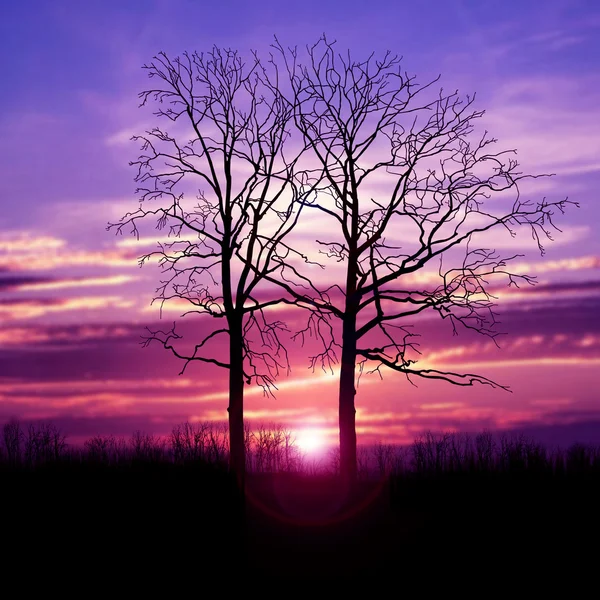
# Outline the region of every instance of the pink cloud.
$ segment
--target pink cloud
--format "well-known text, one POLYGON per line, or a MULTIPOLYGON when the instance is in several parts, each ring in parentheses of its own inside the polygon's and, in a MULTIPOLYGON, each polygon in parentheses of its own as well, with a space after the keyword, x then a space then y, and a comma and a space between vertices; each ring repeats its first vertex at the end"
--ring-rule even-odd
POLYGON ((117 296, 100 297, 96 296, 89 297, 65 298, 3 300, 0 304, 0 315, 4 320, 19 321, 41 317, 51 314, 78 311, 96 311, 102 309, 121 309, 130 308, 134 305, 134 301, 117 296))

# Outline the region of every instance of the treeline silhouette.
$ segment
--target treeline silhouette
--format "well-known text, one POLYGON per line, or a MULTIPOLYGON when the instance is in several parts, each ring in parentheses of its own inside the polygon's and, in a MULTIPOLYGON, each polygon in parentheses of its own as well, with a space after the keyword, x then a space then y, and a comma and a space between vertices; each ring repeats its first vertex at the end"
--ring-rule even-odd
MULTIPOLYGON (((0 463, 5 467, 35 468, 51 464, 78 464, 124 466, 134 466, 144 464, 196 465, 216 469, 227 469, 229 454, 228 429, 226 423, 214 422, 183 423, 175 426, 168 436, 159 436, 136 430, 128 439, 111 435, 96 435, 88 439, 80 446, 69 445, 65 434, 53 423, 31 423, 24 427, 17 421, 11 421, 3 426, 2 442, 0 446, 0 463)), ((247 469, 251 472, 302 472, 305 465, 305 458, 295 440, 292 430, 281 425, 273 424, 268 426, 260 425, 253 430, 246 426, 245 435, 247 469)))
MULTIPOLYGON (((415 438, 412 444, 400 445, 380 442, 359 447, 357 460, 359 478, 366 479, 378 477, 439 476, 491 473, 506 474, 600 474, 600 446, 578 443, 565 447, 546 447, 531 437, 518 433, 497 433, 487 430, 477 434, 427 431, 415 438)), ((184 422, 173 427, 170 435, 160 436, 136 430, 127 438, 110 435, 94 435, 79 446, 68 444, 66 435, 52 422, 29 423, 25 426, 15 419, 3 425, 0 447, 0 464, 4 467, 34 468, 52 464, 78 464, 124 466, 151 464, 194 465, 226 470, 229 456, 228 424, 219 422, 184 422)), ((319 475, 339 473, 339 450, 334 448, 321 458, 311 458, 300 449, 292 429, 283 425, 272 423, 259 425, 252 429, 248 423, 245 427, 246 467, 250 473, 269 473, 288 472, 319 475)))

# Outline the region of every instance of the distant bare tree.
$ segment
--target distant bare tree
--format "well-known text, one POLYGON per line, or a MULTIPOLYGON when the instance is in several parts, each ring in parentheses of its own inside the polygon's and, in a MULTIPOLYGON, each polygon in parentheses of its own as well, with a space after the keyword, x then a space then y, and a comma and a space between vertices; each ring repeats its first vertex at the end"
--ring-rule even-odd
POLYGON ((363 479, 367 478, 371 471, 370 466, 370 455, 371 453, 367 447, 361 446, 357 446, 357 476, 359 479, 363 479))
POLYGON ((149 461, 158 462, 163 459, 165 454, 166 440, 154 435, 143 432, 139 430, 133 432, 129 442, 132 459, 140 461, 149 461))
POLYGON ((95 463, 110 464, 116 462, 116 446, 117 442, 114 436, 110 435, 105 436, 101 435, 96 435, 84 442, 85 455, 87 459, 95 463))
POLYGON ((258 472, 299 472, 303 465, 303 457, 296 443, 296 439, 291 429, 280 424, 272 423, 268 425, 260 424, 251 432, 249 428, 249 448, 252 459, 252 469, 258 472))
POLYGON ((380 476, 382 477, 389 474, 392 470, 394 465, 395 451, 395 447, 391 444, 387 444, 380 441, 375 443, 372 449, 375 465, 380 476))
POLYGON ((230 454, 230 440, 228 434, 228 429, 226 423, 215 422, 211 422, 208 432, 208 456, 210 461, 216 464, 226 463, 227 458, 230 454))
POLYGON ((3 429, 3 440, 9 464, 15 465, 21 462, 21 452, 24 439, 24 434, 19 422, 16 420, 12 420, 4 424, 3 429))
POLYGON ((302 205, 298 200, 312 188, 307 175, 299 177, 295 166, 304 148, 301 142, 284 153, 292 111, 279 95, 261 83, 263 68, 255 54, 247 65, 237 51, 215 48, 207 54, 193 53, 172 59, 162 52, 144 67, 155 85, 139 94, 142 106, 154 101, 157 106, 156 116, 171 124, 172 132, 156 127, 132 139, 142 143, 142 155, 132 165, 136 166, 140 207, 109 227, 120 233, 127 227, 137 236, 140 222, 155 216, 158 229, 169 231, 170 241, 160 243, 158 250, 141 257, 140 265, 156 256, 165 276, 154 298, 162 304, 173 300, 182 302, 182 316, 206 317, 218 324, 202 339, 186 347, 183 336, 174 328, 167 330, 150 330, 144 344, 158 343, 184 362, 182 373, 192 361, 229 369, 229 412, 230 466, 241 478, 245 468, 243 409, 244 384, 257 383, 267 394, 273 391, 275 378, 290 367, 280 335, 286 326, 279 319, 269 318, 266 309, 284 299, 264 299, 260 287, 264 275, 296 253, 282 242, 297 221, 302 205), (193 207, 188 198, 199 188, 193 207))
POLYGON ((286 427, 281 427, 283 436, 283 454, 281 462, 282 470, 289 472, 294 472, 302 470, 303 458, 296 444, 296 438, 292 430, 286 427))
POLYGON ((170 436, 170 444, 175 462, 182 463, 205 459, 208 449, 210 424, 206 422, 194 423, 186 422, 174 427, 170 436))
POLYGON ((451 436, 450 443, 450 451, 449 464, 452 471, 463 471, 474 467, 473 461, 474 457, 473 442, 471 436, 467 433, 456 432, 451 436))
POLYGON ((49 461, 56 461, 61 459, 66 448, 66 436, 52 423, 40 423, 38 424, 30 423, 27 429, 27 433, 24 437, 24 454, 26 463, 31 466, 43 464, 49 461))
MULTIPOLYGON (((533 278, 512 272, 508 263, 518 255, 502 256, 486 246, 482 236, 493 229, 504 230, 514 236, 519 227, 527 228, 543 254, 543 239, 552 239, 554 212, 563 212, 569 201, 525 200, 521 195, 519 184, 530 176, 521 173, 513 151, 494 151, 495 140, 485 133, 477 134, 474 127, 484 111, 473 109, 474 98, 442 91, 426 100, 425 96, 438 79, 421 86, 401 69, 399 57, 389 54, 357 61, 348 54, 337 54, 332 44, 324 37, 307 49, 307 60, 302 62, 296 49, 286 49, 276 41, 272 61, 279 76, 271 80, 272 91, 288 99, 296 124, 321 171, 315 178, 323 181, 318 193, 302 200, 328 223, 326 237, 315 240, 327 257, 345 265, 344 281, 334 282, 316 295, 304 275, 304 289, 291 284, 292 273, 283 266, 278 277, 268 276, 299 301, 331 315, 341 322, 341 366, 339 388, 340 459, 342 475, 352 481, 356 476, 355 394, 362 371, 381 374, 382 367, 404 374, 411 383, 415 377, 447 381, 460 387, 478 384, 508 389, 485 377, 474 373, 457 373, 416 366, 419 353, 414 334, 405 324, 409 318, 430 311, 450 322, 455 333, 459 325, 494 339, 497 334, 493 299, 488 283, 503 278, 509 286, 534 283, 533 278), (420 284, 410 277, 421 270, 428 274, 420 284)), ((321 356, 322 366, 327 367, 336 348, 321 356)))
POLYGON ((279 470, 279 451, 283 441, 283 437, 281 432, 278 428, 265 426, 261 424, 257 428, 253 435, 254 445, 254 449, 256 457, 256 464, 258 472, 273 472, 279 470))
POLYGON ((452 434, 447 432, 436 433, 428 431, 423 434, 416 437, 412 445, 413 463, 414 468, 417 472, 438 474, 447 470, 449 463, 452 434))
POLYGON ((340 447, 334 447, 328 450, 328 456, 329 462, 328 460, 329 467, 334 475, 339 475, 341 466, 340 461, 340 447))
POLYGON ((496 451, 496 444, 492 432, 488 430, 485 430, 475 436, 475 449, 478 468, 485 471, 489 471, 493 470, 496 451))

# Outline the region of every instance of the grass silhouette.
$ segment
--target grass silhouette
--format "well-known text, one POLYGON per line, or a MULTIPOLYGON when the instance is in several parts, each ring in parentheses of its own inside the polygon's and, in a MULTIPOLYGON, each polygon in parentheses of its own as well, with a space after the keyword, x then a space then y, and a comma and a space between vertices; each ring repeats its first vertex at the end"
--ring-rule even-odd
POLYGON ((360 482, 352 489, 344 489, 336 472, 336 460, 318 470, 304 460, 285 427, 263 426, 247 434, 249 475, 244 499, 227 471, 227 435, 221 424, 179 424, 166 439, 136 431, 129 440, 97 435, 78 448, 68 445, 65 437, 51 424, 31 424, 26 430, 13 421, 4 426, 0 465, 0 485, 4 516, 3 537, 11 559, 56 573, 61 564, 93 577, 131 576, 141 564, 146 571, 179 572, 186 569, 201 581, 218 581, 225 568, 260 579, 386 581, 396 585, 420 572, 479 573, 534 576, 538 568, 564 571, 571 562, 584 575, 586 562, 596 555, 584 550, 600 531, 600 449, 579 444, 563 450, 549 449, 522 435, 424 433, 406 448, 382 444, 360 450, 360 482))

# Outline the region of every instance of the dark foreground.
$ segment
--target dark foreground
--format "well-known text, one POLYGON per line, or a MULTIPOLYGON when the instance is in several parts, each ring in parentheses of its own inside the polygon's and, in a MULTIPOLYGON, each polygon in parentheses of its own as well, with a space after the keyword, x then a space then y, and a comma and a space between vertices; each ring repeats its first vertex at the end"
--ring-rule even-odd
MULTIPOLYGON (((291 583, 319 580, 392 584, 398 590, 486 580, 487 598, 498 583, 525 578, 532 585, 562 577, 574 577, 573 581, 597 577, 600 539, 600 477, 596 474, 490 473, 410 475, 377 481, 360 482, 354 490, 345 490, 334 476, 307 476, 286 474, 249 476, 245 503, 227 473, 217 468, 143 464, 118 467, 55 464, 33 470, 4 470, 0 475, 4 582, 7 574, 25 573, 55 590, 82 580, 87 590, 96 585, 129 586, 152 585, 152 581, 171 580, 174 591, 195 588, 226 591, 234 584, 273 595, 277 591, 267 587, 270 582, 284 579, 291 583)), ((294 588, 280 588, 280 595, 294 588)))

